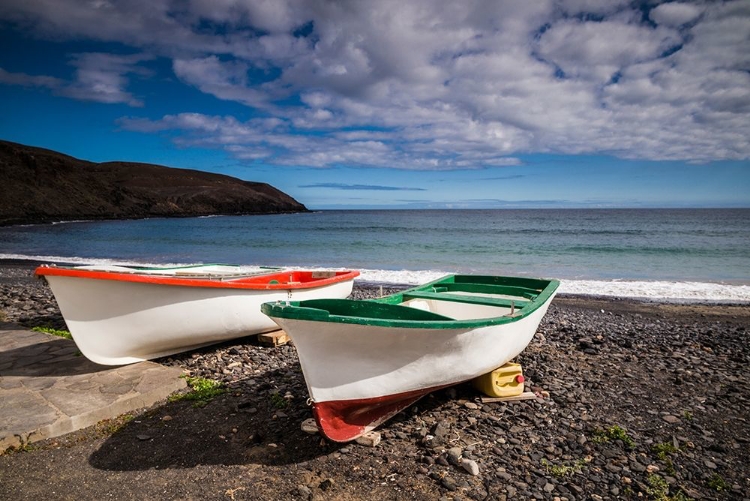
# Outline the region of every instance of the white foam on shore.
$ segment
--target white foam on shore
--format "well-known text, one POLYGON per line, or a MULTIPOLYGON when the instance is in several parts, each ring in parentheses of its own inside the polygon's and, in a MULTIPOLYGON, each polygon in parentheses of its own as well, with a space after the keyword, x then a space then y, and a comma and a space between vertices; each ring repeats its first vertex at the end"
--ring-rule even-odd
MULTIPOLYGON (((673 281, 633 281, 611 280, 574 280, 562 279, 558 292, 565 294, 616 297, 648 300, 652 301, 686 303, 698 302, 725 303, 750 303, 750 285, 736 285, 717 283, 673 281)), ((415 271, 361 270, 360 280, 367 283, 400 284, 417 285, 435 280, 449 273, 440 271, 415 271)))
POLYGON ((43 255, 0 254, 0 260, 22 260, 35 261, 45 263, 62 263, 76 265, 111 265, 157 267, 172 267, 196 265, 205 263, 155 263, 144 261, 132 261, 116 259, 93 258, 71 257, 43 255))
MULTIPOLYGON (((563 294, 628 298, 662 302, 687 303, 750 303, 750 285, 701 282, 675 281, 643 281, 562 279, 558 292, 563 294)), ((382 270, 361 269, 357 282, 378 285, 416 285, 426 283, 455 272, 432 270, 415 271, 411 270, 382 270)), ((163 266, 167 267, 196 265, 205 263, 160 263, 106 259, 34 255, 0 254, 0 260, 28 260, 49 263, 65 263, 87 265, 163 266)), ((331 269, 301 265, 295 266, 279 267, 283 269, 331 269)), ((258 271, 259 265, 240 265, 240 271, 258 271)))
POLYGON ((559 290, 560 293, 579 295, 591 295, 630 298, 665 302, 688 303, 698 302, 727 303, 750 303, 750 285, 732 285, 716 283, 691 282, 649 281, 605 281, 583 280, 562 280, 559 290))

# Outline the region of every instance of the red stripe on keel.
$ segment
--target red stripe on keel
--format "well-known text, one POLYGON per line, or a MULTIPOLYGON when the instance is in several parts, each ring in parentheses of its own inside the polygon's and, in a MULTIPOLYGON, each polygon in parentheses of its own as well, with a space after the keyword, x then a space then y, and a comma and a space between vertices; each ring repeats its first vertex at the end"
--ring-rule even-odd
POLYGON ((411 405, 428 393, 452 385, 445 385, 426 389, 420 389, 398 394, 371 398, 320 402, 312 402, 313 413, 321 433, 327 438, 336 442, 347 442, 356 439, 384 422, 411 405))

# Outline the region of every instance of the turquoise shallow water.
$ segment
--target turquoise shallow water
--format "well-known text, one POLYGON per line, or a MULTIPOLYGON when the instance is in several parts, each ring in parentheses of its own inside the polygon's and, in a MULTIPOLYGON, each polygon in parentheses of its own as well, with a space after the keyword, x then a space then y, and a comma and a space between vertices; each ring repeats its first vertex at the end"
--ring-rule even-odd
POLYGON ((461 272, 552 277, 576 280, 686 281, 750 284, 750 209, 652 210, 547 210, 326 211, 302 214, 69 223, 0 228, 0 257, 58 258, 149 263, 225 262, 252 265, 305 266, 361 268, 387 273, 395 270, 461 272))

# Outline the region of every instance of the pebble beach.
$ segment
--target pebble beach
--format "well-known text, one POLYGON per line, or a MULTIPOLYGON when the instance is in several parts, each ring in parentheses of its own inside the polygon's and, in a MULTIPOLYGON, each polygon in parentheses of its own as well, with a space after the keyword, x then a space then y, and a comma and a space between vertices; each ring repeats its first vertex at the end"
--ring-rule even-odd
MULTIPOLYGON (((331 443, 301 430, 301 423, 311 417, 306 387, 293 344, 270 348, 249 337, 156 361, 183 369, 187 375, 221 382, 225 391, 199 406, 188 400, 162 403, 114 423, 102 424, 0 456, 0 499, 276 499, 326 500, 385 499, 491 499, 588 500, 611 499, 750 499, 750 343, 750 305, 692 304, 686 305, 579 296, 557 296, 528 348, 515 360, 523 365, 526 388, 537 396, 534 400, 483 403, 481 394, 468 383, 435 392, 378 428, 382 441, 376 446, 331 443)), ((47 283, 34 278, 31 262, 0 262, 0 320, 30 327, 66 328, 47 283)), ((355 285, 354 298, 372 297, 380 292, 375 286, 355 285)))

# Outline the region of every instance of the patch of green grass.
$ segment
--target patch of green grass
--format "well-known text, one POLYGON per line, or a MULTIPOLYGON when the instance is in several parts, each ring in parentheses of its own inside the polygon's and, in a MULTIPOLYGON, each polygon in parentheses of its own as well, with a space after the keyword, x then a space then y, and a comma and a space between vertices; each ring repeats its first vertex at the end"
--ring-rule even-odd
POLYGON ((282 396, 278 393, 272 393, 270 398, 272 405, 278 409, 282 409, 286 408, 289 404, 288 400, 287 400, 282 396))
POLYGON ((651 449, 656 454, 658 458, 662 460, 666 460, 668 456, 675 453, 680 450, 671 442, 664 442, 657 444, 653 445, 651 449))
POLYGON ((121 430, 127 424, 135 418, 132 414, 125 414, 115 418, 102 420, 95 425, 96 430, 99 436, 110 436, 121 430))
POLYGON ((184 400, 193 400, 195 407, 203 407, 215 397, 224 393, 227 391, 220 382, 204 378, 196 377, 181 376, 185 378, 192 391, 185 393, 181 393, 170 396, 168 400, 174 402, 184 400))
POLYGON ((605 443, 614 440, 621 440, 626 447, 630 448, 634 447, 635 443, 631 437, 627 433, 625 429, 617 425, 614 425, 605 430, 596 430, 593 439, 594 443, 605 443))
POLYGON ((664 500, 668 499, 669 486, 667 482, 661 477, 658 475, 652 474, 647 477, 647 482, 649 486, 647 489, 647 494, 657 500, 664 500))
POLYGON ((553 464, 543 458, 540 462, 547 472, 558 478, 563 478, 571 475, 575 473, 580 473, 586 465, 586 461, 583 459, 578 460, 572 464, 563 463, 558 465, 553 464))
POLYGON ((20 453, 34 451, 34 447, 28 443, 24 443, 24 444, 14 447, 9 448, 4 451, 0 452, 0 456, 20 453))
POLYGON ((47 327, 36 327, 32 328, 33 331, 45 333, 57 336, 63 338, 68 339, 72 339, 72 336, 70 332, 66 330, 60 330, 47 327))
POLYGON ((713 474, 707 482, 707 486, 712 489, 718 492, 728 489, 728 485, 724 479, 718 474, 713 474))
POLYGON ((652 474, 647 477, 647 482, 649 486, 646 490, 646 493, 653 499, 657 501, 689 501, 692 500, 681 491, 679 491, 673 495, 669 495, 669 485, 666 480, 660 476, 655 474, 652 474))
POLYGON ((692 422, 693 418, 693 416, 692 412, 688 411, 684 411, 682 416, 685 421, 692 422))

